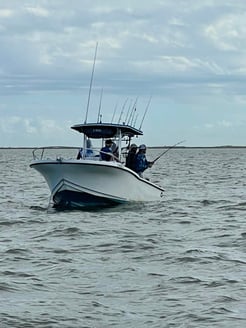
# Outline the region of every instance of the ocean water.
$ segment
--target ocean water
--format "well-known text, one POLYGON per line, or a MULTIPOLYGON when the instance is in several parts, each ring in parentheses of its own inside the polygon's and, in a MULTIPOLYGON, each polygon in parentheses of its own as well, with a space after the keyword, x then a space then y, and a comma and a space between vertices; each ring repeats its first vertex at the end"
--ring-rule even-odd
MULTIPOLYGON (((32 156, 31 150, 0 150, 0 328, 22 328, 94 327, 98 328, 119 327, 229 327, 246 327, 246 149, 172 149, 146 172, 146 177, 165 188, 165 196, 158 202, 133 204, 100 210, 80 211, 57 211, 48 207, 49 191, 43 178, 29 166, 32 156)), ((159 150, 150 150, 147 158, 152 159, 159 154, 159 150)), ((68 155, 75 156, 75 150, 66 150, 68 155)))

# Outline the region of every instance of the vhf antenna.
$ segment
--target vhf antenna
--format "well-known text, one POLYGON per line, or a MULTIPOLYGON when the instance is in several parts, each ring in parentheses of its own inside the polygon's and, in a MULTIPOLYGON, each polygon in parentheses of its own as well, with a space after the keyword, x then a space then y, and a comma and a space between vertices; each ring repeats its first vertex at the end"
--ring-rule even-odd
POLYGON ((94 61, 92 71, 90 83, 90 85, 88 99, 86 113, 85 119, 84 123, 87 123, 88 114, 90 101, 90 97, 91 93, 92 85, 94 74, 95 66, 97 51, 98 46, 98 42, 97 41, 96 45, 94 57, 94 61))

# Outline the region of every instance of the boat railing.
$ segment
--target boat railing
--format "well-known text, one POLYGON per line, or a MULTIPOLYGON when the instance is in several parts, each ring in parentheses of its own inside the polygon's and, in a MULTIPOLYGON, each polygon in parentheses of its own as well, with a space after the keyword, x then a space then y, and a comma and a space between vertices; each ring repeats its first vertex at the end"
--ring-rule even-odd
MULTIPOLYGON (((78 150, 78 147, 71 147, 48 146, 44 147, 38 147, 34 149, 33 149, 32 153, 33 157, 33 160, 48 160, 52 159, 52 158, 60 161, 63 157, 60 151, 62 150, 63 151, 67 149, 70 150, 78 150), (59 150, 59 153, 57 153, 57 150, 59 150)), ((124 152, 121 153, 121 158, 119 159, 116 155, 109 153, 100 151, 102 150, 98 148, 86 148, 85 150, 85 154, 84 159, 93 160, 100 160, 100 154, 103 153, 106 155, 108 155, 112 156, 112 159, 119 162, 124 162, 125 156, 126 158, 126 153, 124 152)), ((66 158, 69 159, 77 159, 77 156, 68 158, 68 154, 66 154, 66 158)))
POLYGON ((43 158, 44 152, 46 148, 47 147, 40 147, 33 149, 32 153, 34 161, 35 160, 42 160, 43 158), (41 154, 37 154, 38 151, 41 151, 41 154))
MULTIPOLYGON (((64 156, 68 159, 76 159, 78 152, 81 149, 78 147, 70 147, 52 146, 47 146, 43 147, 39 147, 35 148, 32 152, 33 160, 41 160, 54 158, 54 157, 59 159, 63 158, 64 152, 65 151, 77 150, 76 155, 69 156, 68 153, 64 156)), ((87 154, 86 157, 95 157, 95 152, 98 153, 98 157, 99 155, 99 149, 97 152, 97 150, 93 148, 93 150, 90 148, 86 149, 85 150, 87 154)))

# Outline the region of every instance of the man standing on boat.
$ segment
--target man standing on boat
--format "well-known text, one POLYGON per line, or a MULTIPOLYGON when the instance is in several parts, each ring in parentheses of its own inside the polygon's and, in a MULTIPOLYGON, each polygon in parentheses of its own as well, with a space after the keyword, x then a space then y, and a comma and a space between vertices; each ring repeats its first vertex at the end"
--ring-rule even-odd
POLYGON ((101 148, 100 154, 101 160, 108 161, 114 160, 113 159, 113 154, 111 146, 112 146, 113 142, 111 139, 107 139, 105 142, 105 146, 101 148))
POLYGON ((130 168, 131 170, 135 170, 135 158, 137 150, 137 145, 135 144, 131 144, 129 151, 126 158, 126 167, 130 168))
POLYGON ((143 173, 146 169, 151 167, 153 164, 152 162, 148 161, 147 162, 146 155, 146 145, 143 144, 139 146, 139 150, 137 154, 135 156, 135 167, 134 169, 136 173, 138 173, 140 177, 143 177, 143 173))

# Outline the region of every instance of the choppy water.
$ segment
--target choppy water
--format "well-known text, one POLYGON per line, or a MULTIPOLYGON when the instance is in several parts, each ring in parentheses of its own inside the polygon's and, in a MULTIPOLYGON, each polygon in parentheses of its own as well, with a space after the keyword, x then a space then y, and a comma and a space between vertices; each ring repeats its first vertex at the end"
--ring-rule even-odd
MULTIPOLYGON (((246 158, 246 149, 176 149, 170 151, 145 174, 153 181, 164 187, 167 192, 161 202, 126 205, 99 211, 74 211, 58 212, 52 209, 47 210, 49 191, 42 177, 35 171, 29 168, 32 150, 0 150, 0 327, 36 327, 96 327, 100 328, 109 327, 246 327, 246 178, 245 174, 246 158)), ((156 149, 149 152, 149 160, 159 154, 156 149)))

